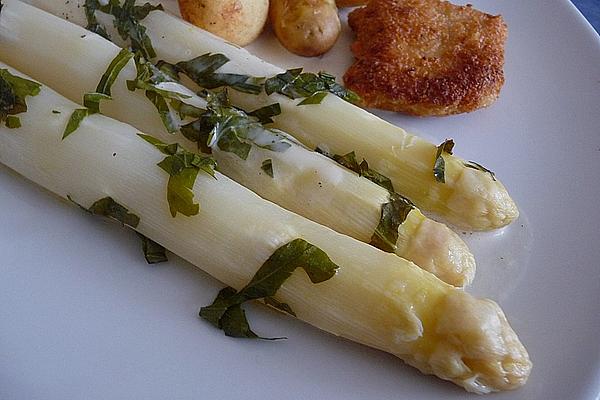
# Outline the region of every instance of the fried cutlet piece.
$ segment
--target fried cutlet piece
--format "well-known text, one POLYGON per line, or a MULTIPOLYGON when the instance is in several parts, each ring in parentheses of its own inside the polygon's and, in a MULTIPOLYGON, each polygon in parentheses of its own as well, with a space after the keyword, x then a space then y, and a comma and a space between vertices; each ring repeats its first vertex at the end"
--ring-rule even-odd
POLYGON ((371 0, 367 6, 351 12, 348 18, 349 25, 356 32, 356 40, 351 47, 356 59, 344 76, 345 85, 362 96, 364 106, 403 112, 416 115, 444 115, 468 112, 490 105, 498 96, 503 83, 504 45, 507 34, 507 29, 502 17, 489 15, 475 9, 471 6, 457 6, 445 1, 435 0, 371 0))

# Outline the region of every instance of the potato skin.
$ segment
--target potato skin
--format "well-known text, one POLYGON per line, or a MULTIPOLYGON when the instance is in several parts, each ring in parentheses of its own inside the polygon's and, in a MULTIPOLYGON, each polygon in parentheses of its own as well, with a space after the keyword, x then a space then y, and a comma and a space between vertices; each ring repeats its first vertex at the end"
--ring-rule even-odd
POLYGON ((269 0, 178 0, 181 15, 185 20, 230 42, 240 46, 244 46, 250 43, 258 37, 262 30, 268 17, 269 7, 269 0))
POLYGON ((271 0, 270 11, 270 17, 275 34, 282 45, 291 52, 299 55, 309 57, 321 55, 328 51, 335 43, 341 31, 341 25, 337 11, 335 0, 271 0))
POLYGON ((359 6, 363 6, 367 4, 369 0, 336 0, 336 4, 338 8, 353 7, 359 6))

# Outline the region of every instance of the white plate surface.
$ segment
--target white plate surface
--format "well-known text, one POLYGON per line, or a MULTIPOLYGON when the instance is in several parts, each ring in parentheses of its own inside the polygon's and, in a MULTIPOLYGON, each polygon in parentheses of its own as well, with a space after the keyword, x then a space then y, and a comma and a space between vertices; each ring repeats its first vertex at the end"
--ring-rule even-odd
MULTIPOLYGON (((198 308, 211 302, 221 284, 175 256, 169 264, 146 266, 134 235, 118 226, 88 216, 0 165, 0 399, 283 399, 462 399, 475 397, 448 383, 422 375, 390 355, 323 333, 305 324, 254 305, 248 310, 256 331, 274 336, 288 335, 289 340, 276 343, 230 339, 197 318, 198 308)), ((456 154, 485 164, 501 178, 522 210, 521 218, 503 231, 486 234, 463 234, 477 256, 479 270, 471 292, 498 300, 529 352, 535 365, 529 382, 522 390, 494 395, 493 399, 599 399, 600 393, 600 38, 567 0, 473 1, 475 6, 490 13, 502 13, 510 27, 506 53, 506 82, 499 100, 489 108, 466 115, 443 118, 412 118, 381 112, 380 116, 438 143, 450 136, 457 142, 456 154)), ((276 64, 329 70, 340 77, 352 59, 348 48, 352 34, 345 25, 344 35, 334 50, 322 58, 308 60, 288 55, 268 31, 249 50, 276 64)))

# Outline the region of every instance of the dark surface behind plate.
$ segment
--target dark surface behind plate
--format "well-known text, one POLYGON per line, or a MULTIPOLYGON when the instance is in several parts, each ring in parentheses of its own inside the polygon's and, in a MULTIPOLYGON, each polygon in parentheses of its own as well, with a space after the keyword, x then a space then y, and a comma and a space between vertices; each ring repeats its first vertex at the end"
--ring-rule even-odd
POLYGON ((595 29, 598 32, 600 32, 600 0, 572 0, 575 5, 586 18, 595 29))

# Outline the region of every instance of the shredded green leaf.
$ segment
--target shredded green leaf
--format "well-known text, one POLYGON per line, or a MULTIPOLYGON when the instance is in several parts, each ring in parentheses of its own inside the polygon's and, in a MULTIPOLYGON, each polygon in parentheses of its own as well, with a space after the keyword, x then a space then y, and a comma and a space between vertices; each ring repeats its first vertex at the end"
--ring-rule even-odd
POLYGON ((137 215, 130 213, 128 209, 115 201, 110 197, 105 197, 93 203, 89 209, 90 213, 103 216, 114 220, 120 223, 124 226, 128 226, 132 228, 136 228, 141 220, 137 215))
POLYGON ((96 88, 96 92, 104 94, 110 97, 111 95, 111 89, 117 78, 120 73, 130 60, 135 55, 129 51, 125 49, 121 49, 120 51, 111 62, 107 68, 106 72, 102 75, 101 79, 96 88))
POLYGON ((19 117, 12 115, 10 115, 6 117, 6 127, 10 128, 8 129, 13 129, 20 128, 22 125, 19 117))
MULTIPOLYGON (((140 219, 137 215, 130 213, 128 209, 115 201, 110 197, 106 197, 94 202, 90 208, 86 208, 73 200, 70 195, 67 195, 68 200, 75 204, 81 209, 91 214, 103 216, 121 223, 121 225, 134 229, 139 225, 140 219)), ((149 264, 153 264, 168 261, 165 248, 138 232, 136 232, 142 242, 142 249, 146 260, 149 264)))
POLYGON ((437 182, 445 183, 445 161, 443 157, 444 154, 452 155, 452 152, 455 145, 453 139, 447 139, 437 147, 434 164, 433 171, 434 176, 437 182))
POLYGON ((297 315, 287 303, 280 302, 274 298, 272 297, 266 297, 263 299, 264 303, 292 316, 297 317, 297 315))
POLYGON ((119 74, 133 56, 132 52, 122 49, 113 59, 102 76, 98 84, 95 92, 84 94, 83 101, 83 105, 87 108, 74 110, 68 122, 62 137, 64 139, 77 130, 81 123, 86 117, 100 112, 100 101, 105 100, 112 100, 111 95, 111 89, 119 74))
POLYGON ((393 185, 390 179, 382 174, 373 169, 370 168, 368 162, 363 159, 359 164, 354 151, 351 152, 344 155, 332 155, 317 147, 315 151, 332 159, 341 165, 363 177, 373 182, 387 190, 391 193, 394 193, 393 185))
POLYGON ((274 129, 265 128, 256 117, 249 116, 242 110, 232 106, 225 90, 218 92, 204 92, 207 102, 207 110, 199 119, 181 127, 182 134, 188 139, 198 143, 201 150, 208 153, 212 147, 217 146, 220 150, 233 153, 242 159, 246 160, 253 145, 276 152, 283 152, 292 146, 287 138, 274 129))
POLYGON ((390 193, 389 202, 382 204, 381 209, 381 215, 380 220, 371 238, 370 244, 386 252, 393 252, 397 249, 398 231, 399 226, 404 222, 412 209, 414 209, 414 204, 406 198, 396 193, 390 193))
POLYGON ((274 177, 272 161, 271 159, 267 159, 262 162, 261 169, 268 175, 272 178, 274 177))
POLYGON ((19 77, 10 73, 8 69, 0 69, 0 123, 4 122, 7 127, 11 129, 17 128, 21 126, 20 118, 15 115, 27 112, 26 96, 35 96, 39 94, 42 86, 36 82, 19 77))
POLYGON ((180 93, 159 88, 158 85, 167 82, 177 82, 172 77, 141 57, 135 57, 137 72, 136 79, 127 81, 128 89, 132 91, 139 89, 144 90, 146 97, 150 100, 157 110, 162 121, 166 129, 169 133, 173 133, 178 130, 180 122, 175 114, 178 113, 180 118, 184 118, 189 115, 195 115, 202 111, 195 107, 188 105, 183 105, 182 100, 191 97, 180 93))
POLYGON ((481 165, 473 161, 469 161, 465 163, 464 162, 465 167, 478 170, 481 171, 490 175, 493 181, 496 181, 495 173, 481 165))
POLYGON ((156 53, 146 32, 146 28, 140 23, 151 11, 164 10, 161 4, 155 6, 149 3, 139 6, 135 5, 135 0, 126 0, 122 3, 118 0, 110 0, 107 5, 102 5, 99 0, 86 0, 84 6, 88 23, 87 29, 97 33, 106 38, 110 39, 105 27, 98 23, 95 13, 98 11, 114 16, 113 23, 119 34, 123 40, 130 41, 131 48, 134 53, 140 53, 144 58, 149 59, 156 57, 156 53))
POLYGON ((269 105, 268 105, 248 113, 249 117, 250 116, 256 117, 260 123, 265 124, 273 123, 275 121, 271 118, 281 114, 281 108, 279 103, 274 103, 269 105))
POLYGON ((142 242, 142 248, 144 256, 148 264, 153 264, 160 263, 168 261, 166 253, 166 249, 162 246, 149 238, 139 233, 138 234, 142 242))
POLYGON ((100 113, 100 100, 111 100, 111 96, 101 93, 94 92, 92 93, 88 93, 84 94, 83 100, 83 104, 88 110, 88 115, 97 114, 95 113, 100 113))
MULTIPOLYGON (((328 280, 334 276, 339 266, 332 262, 324 251, 302 239, 298 238, 278 248, 259 269, 249 283, 238 292, 231 288, 226 288, 220 291, 216 299, 211 305, 201 308, 200 316, 216 327, 223 330, 226 336, 250 338, 261 338, 251 330, 241 305, 248 301, 269 298, 275 295, 277 291, 291 275, 295 269, 299 267, 303 268, 313 283, 319 283, 328 280)), ((293 313, 288 304, 289 312, 293 313)))
MULTIPOLYGON (((214 54, 208 53, 190 60, 179 62, 174 65, 170 65, 171 70, 186 75, 199 86, 205 89, 213 89, 221 87, 230 87, 241 92, 253 94, 259 94, 262 90, 262 83, 264 79, 241 74, 221 73, 215 72, 222 66, 228 62, 229 58, 222 54, 214 54)), ((163 62, 163 65, 167 64, 163 62)))
POLYGON ((62 138, 63 140, 77 130, 84 118, 86 118, 89 114, 89 110, 86 108, 79 109, 75 109, 71 115, 64 132, 62 138))
POLYGON ((319 104, 325 97, 327 93, 331 93, 351 103, 355 104, 359 102, 360 98, 357 94, 337 83, 333 75, 323 72, 316 74, 307 72, 303 72, 302 68, 295 69, 290 69, 284 72, 266 80, 264 85, 266 93, 269 95, 275 92, 286 96, 292 99, 303 98, 305 99, 297 105, 315 104, 319 104))
POLYGON ((171 144, 166 144, 159 140, 150 136, 142 134, 137 135, 154 146, 167 156, 157 165, 170 175, 167 185, 167 199, 169 206, 171 215, 175 218, 178 212, 186 216, 192 216, 198 214, 200 208, 198 203, 194 203, 194 192, 192 191, 197 175, 201 171, 215 177, 216 161, 212 158, 189 152, 182 148, 177 143, 171 144))
POLYGON ((99 35, 103 37, 108 40, 110 40, 110 37, 106 30, 106 28, 98 22, 95 13, 97 9, 98 11, 101 7, 99 0, 86 0, 84 4, 84 8, 87 21, 86 29, 99 35))

